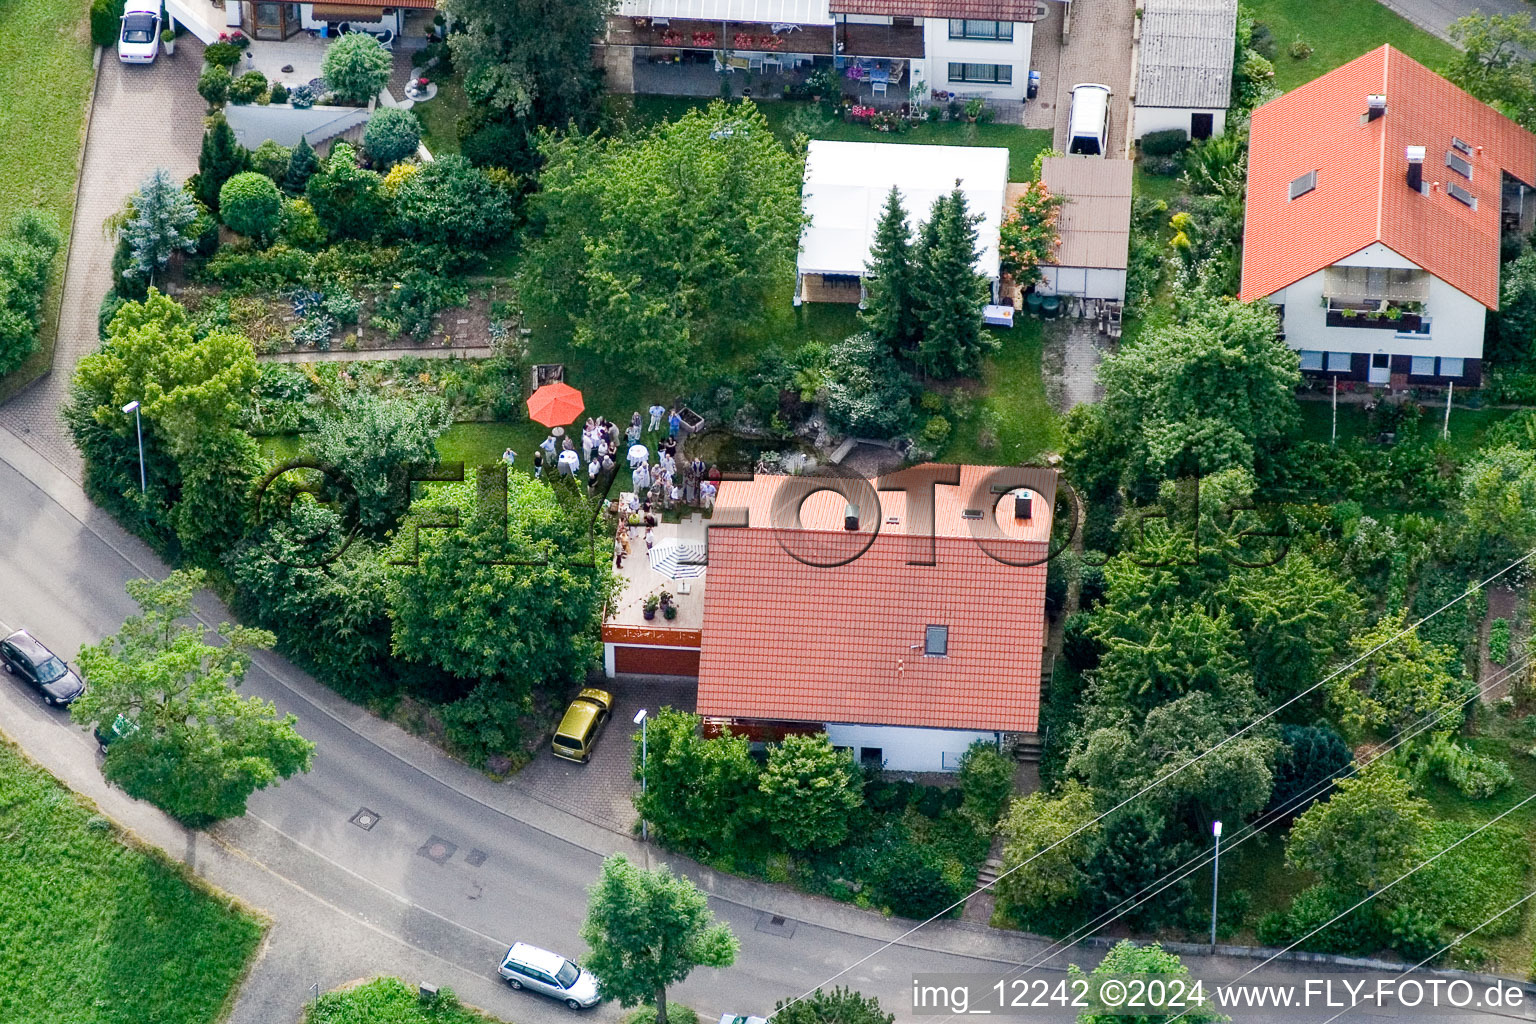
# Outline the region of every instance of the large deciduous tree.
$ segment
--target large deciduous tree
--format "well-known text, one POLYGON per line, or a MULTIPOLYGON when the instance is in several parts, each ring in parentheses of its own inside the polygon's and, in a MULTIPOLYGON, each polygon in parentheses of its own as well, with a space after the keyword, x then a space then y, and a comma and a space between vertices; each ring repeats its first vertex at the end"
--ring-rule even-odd
POLYGON ((616 589, 609 557, 593 550, 588 509, 571 495, 558 495, 550 484, 514 473, 509 478, 504 507, 495 486, 480 495, 474 482, 438 485, 416 502, 398 534, 396 559, 414 563, 393 567, 390 591, 394 651, 399 657, 433 666, 461 681, 495 683, 506 702, 524 701, 537 687, 559 692, 595 661, 599 652, 598 629, 603 608, 616 589))
POLYGON ((688 879, 675 876, 666 866, 647 872, 616 854, 605 860, 599 879, 591 890, 582 937, 592 950, 583 963, 598 978, 600 993, 628 1008, 642 1002, 655 1005, 657 1024, 667 1024, 667 988, 685 980, 697 966, 723 968, 733 964, 740 944, 727 926, 715 923, 705 896, 688 879))
POLYGON ((461 251, 483 250, 504 241, 512 227, 514 211, 513 200, 507 190, 491 180, 484 170, 475 167, 461 156, 449 154, 436 159, 408 177, 400 187, 396 198, 397 220, 401 231, 406 237, 432 244, 446 245, 461 251))
POLYGON ((114 637, 81 651, 80 664, 90 689, 70 707, 74 720, 104 731, 126 722, 108 748, 103 770, 107 778, 135 797, 150 800, 186 824, 198 826, 243 814, 249 794, 309 768, 313 745, 296 732, 294 715, 280 717, 271 703, 257 698, 241 698, 235 691, 251 662, 251 651, 271 647, 274 638, 266 631, 226 624, 219 627, 220 645, 208 644, 203 626, 181 622, 190 611, 192 596, 205 582, 201 571, 174 573, 164 581, 132 580, 127 589, 140 608, 114 637))
POLYGON ((520 120, 559 126, 586 113, 596 100, 598 81, 591 54, 592 41, 603 34, 607 16, 614 8, 613 0, 444 0, 445 13, 458 30, 449 37, 455 66, 463 72, 466 90, 476 105, 505 111, 520 120))
POLYGON ((604 141, 579 135, 547 136, 540 149, 547 160, 529 216, 542 227, 542 239, 531 252, 524 284, 528 294, 551 312, 571 318, 575 344, 601 355, 617 368, 645 380, 683 385, 698 373, 699 349, 708 338, 737 331, 792 277, 802 224, 800 161, 779 144, 760 111, 750 103, 728 104, 718 101, 640 135, 604 141))
MULTIPOLYGON (((1140 946, 1129 940, 1122 940, 1109 950, 1090 974, 1094 977, 1123 977, 1131 975, 1157 975, 1183 981, 1185 990, 1194 988, 1189 972, 1177 955, 1166 951, 1157 943, 1140 946)), ((1170 1024, 1174 1019, 1191 1024, 1218 1024, 1231 1018, 1196 1005, 1182 1010, 1148 1014, 1126 1013, 1121 1005, 1110 1005, 1106 1013, 1087 1011, 1077 1014, 1077 1024, 1170 1024)), ((1080 969, 1073 965, 1069 969, 1070 977, 1083 977, 1080 969)))
POLYGON ((1090 880, 1084 869, 1097 837, 1093 793, 1070 779, 1055 796, 1039 792, 1014 800, 998 829, 1003 841, 1004 874, 996 884, 1000 895, 1013 911, 1027 917, 1078 901, 1090 880))
POLYGON ((1411 786, 1386 764, 1371 766, 1353 777, 1341 780, 1330 799, 1315 804, 1297 819, 1286 842, 1286 861, 1291 867, 1318 872, 1334 888, 1366 895, 1375 893, 1414 866, 1421 850, 1429 818, 1427 803, 1413 795, 1411 786))
POLYGON ((371 392, 350 392, 322 417, 309 445, 317 458, 338 470, 356 503, 357 522, 368 532, 378 535, 394 528, 411 503, 410 476, 412 468, 430 465, 437 461, 436 441, 453 422, 445 403, 438 397, 399 399, 385 398, 371 392))
POLYGON ((1487 566, 1508 561, 1525 554, 1536 546, 1536 451, 1508 444, 1479 451, 1462 470, 1459 489, 1460 547, 1468 558, 1487 566))
POLYGON ((635 795, 635 808, 655 832, 671 845, 686 850, 724 851, 755 824, 759 768, 750 755, 747 738, 729 735, 706 739, 699 734, 699 716, 665 707, 648 723, 643 753, 640 734, 635 737, 634 769, 637 780, 642 775, 642 752, 645 760, 645 792, 635 795))
POLYGON ((1460 47, 1444 71, 1447 78, 1479 99, 1490 104, 1528 128, 1536 124, 1536 64, 1529 55, 1536 50, 1536 32, 1529 13, 1485 15, 1476 11, 1455 21, 1448 29, 1452 38, 1460 47))
POLYGON ((1452 673, 1454 652, 1423 639, 1416 628, 1407 626, 1405 613, 1400 612, 1384 617, 1352 640, 1348 666, 1329 679, 1325 688, 1328 704, 1345 735, 1360 739, 1380 730, 1392 731, 1403 728, 1426 715, 1437 715, 1437 729, 1457 729, 1466 711, 1466 703, 1476 690, 1475 684, 1452 673))

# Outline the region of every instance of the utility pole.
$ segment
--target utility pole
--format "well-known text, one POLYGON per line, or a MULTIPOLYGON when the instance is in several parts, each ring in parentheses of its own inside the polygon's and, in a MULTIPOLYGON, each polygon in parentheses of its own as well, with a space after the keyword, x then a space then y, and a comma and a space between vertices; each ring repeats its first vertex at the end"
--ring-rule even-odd
MULTIPOLYGON (((647 710, 642 707, 634 717, 634 722, 641 725, 642 731, 642 796, 644 796, 647 786, 647 747, 648 743, 647 728, 648 723, 647 710)), ((648 842, 648 823, 642 814, 642 842, 648 842)))

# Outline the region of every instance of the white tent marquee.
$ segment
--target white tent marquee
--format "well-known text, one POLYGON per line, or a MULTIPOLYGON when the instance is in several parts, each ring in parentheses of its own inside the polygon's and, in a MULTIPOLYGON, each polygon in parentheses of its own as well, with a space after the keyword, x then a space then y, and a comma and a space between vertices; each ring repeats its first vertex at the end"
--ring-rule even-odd
MULTIPOLYGON (((1009 172, 1009 153, 1007 149, 824 141, 809 143, 802 196, 809 222, 803 234, 797 274, 862 277, 884 202, 892 186, 898 188, 913 229, 925 221, 935 200, 960 185, 971 214, 979 214, 977 271, 996 283, 999 276, 999 233, 1009 172)), ((796 301, 800 301, 801 290, 797 286, 796 301)))

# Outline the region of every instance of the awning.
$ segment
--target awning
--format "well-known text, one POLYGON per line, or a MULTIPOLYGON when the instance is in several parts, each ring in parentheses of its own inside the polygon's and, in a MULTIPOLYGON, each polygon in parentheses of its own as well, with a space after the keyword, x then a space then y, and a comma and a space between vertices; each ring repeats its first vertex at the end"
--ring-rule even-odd
POLYGON ((365 6, 338 4, 323 4, 317 3, 312 5, 312 17, 318 20, 333 21, 383 21, 384 12, 382 8, 365 6))

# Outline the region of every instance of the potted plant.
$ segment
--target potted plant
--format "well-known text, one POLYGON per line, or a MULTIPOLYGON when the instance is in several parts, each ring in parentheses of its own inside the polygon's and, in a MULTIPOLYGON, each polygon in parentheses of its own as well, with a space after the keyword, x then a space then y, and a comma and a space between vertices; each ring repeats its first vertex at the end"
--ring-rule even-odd
POLYGON ((654 620, 660 601, 657 595, 651 594, 646 597, 643 604, 643 615, 646 620, 654 620))
POLYGON ((663 607, 663 612, 664 618, 668 621, 674 620, 678 614, 678 610, 676 606, 672 604, 668 604, 663 607))
POLYGON ((161 32, 161 40, 165 54, 168 56, 174 55, 175 45, 175 31, 168 27, 161 32))
POLYGON ((976 122, 980 115, 985 103, 979 98, 971 98, 965 102, 964 109, 965 120, 972 123, 976 122))
POLYGON ((670 592, 662 591, 659 595, 659 602, 663 609, 673 607, 674 597, 670 592))

